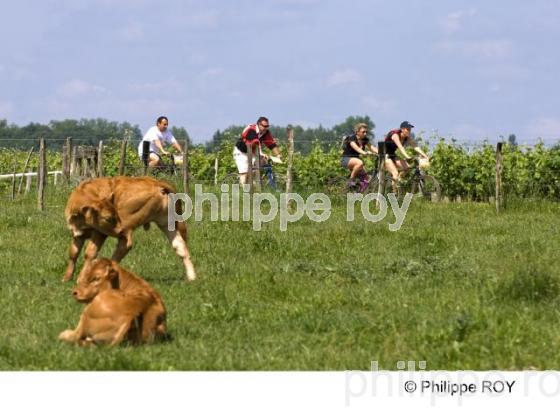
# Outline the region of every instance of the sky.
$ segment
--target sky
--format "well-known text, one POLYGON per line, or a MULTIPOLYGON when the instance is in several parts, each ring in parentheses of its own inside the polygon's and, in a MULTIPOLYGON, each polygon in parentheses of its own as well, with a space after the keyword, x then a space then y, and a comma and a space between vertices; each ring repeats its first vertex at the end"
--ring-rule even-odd
POLYGON ((379 136, 406 120, 416 125, 415 131, 451 136, 463 141, 497 140, 499 135, 516 134, 519 141, 560 140, 560 0, 382 0, 238 0, 234 1, 124 0, 19 0, 0 3, 0 116, 17 125, 63 119, 100 118, 139 125, 144 133, 160 114, 169 116, 170 126, 184 126, 196 143, 209 140, 217 129, 254 122, 259 115, 267 115, 272 125, 333 126, 351 115, 370 115, 379 136))

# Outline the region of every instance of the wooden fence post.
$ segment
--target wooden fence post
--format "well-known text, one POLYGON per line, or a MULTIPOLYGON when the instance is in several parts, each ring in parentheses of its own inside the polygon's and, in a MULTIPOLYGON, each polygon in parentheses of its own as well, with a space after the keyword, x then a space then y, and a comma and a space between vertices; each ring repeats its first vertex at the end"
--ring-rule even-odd
POLYGON ((292 168, 293 164, 294 142, 293 137, 294 139, 294 134, 293 129, 290 124, 287 129, 288 147, 288 160, 287 164, 286 187, 286 193, 291 193, 292 189, 293 181, 293 174, 292 168))
POLYGON ((189 192, 189 174, 188 159, 189 161, 188 152, 189 149, 188 144, 188 140, 186 137, 183 152, 183 162, 182 166, 183 174, 183 185, 184 193, 188 194, 189 192))
POLYGON ((248 167, 248 171, 246 177, 246 183, 249 184, 250 189, 249 190, 250 195, 254 192, 253 187, 253 167, 252 162, 253 154, 252 149, 252 145, 249 141, 249 143, 247 143, 247 149, 248 167))
POLYGON ((217 156, 216 155, 214 166, 214 174, 215 172, 214 179, 214 185, 217 185, 218 183, 218 172, 219 160, 217 156))
POLYGON ((496 151, 496 183, 495 194, 496 198, 495 200, 497 213, 499 213, 501 209, 503 204, 502 191, 502 172, 503 168, 502 159, 503 161, 502 152, 502 147, 503 143, 498 141, 496 151))
POLYGON ((65 183, 68 183, 70 179, 71 171, 72 155, 73 151, 72 146, 72 137, 67 137, 65 145, 63 148, 63 172, 65 183))
POLYGON ((39 158, 38 179, 38 208, 40 211, 44 211, 44 196, 45 188, 47 181, 47 167, 46 150, 45 141, 43 137, 40 140, 39 158))
POLYGON ((256 152, 257 157, 256 162, 256 170, 255 174, 256 184, 255 183, 256 188, 256 192, 261 192, 261 172, 260 174, 261 166, 261 149, 260 142, 256 142, 257 147, 256 152))
POLYGON ((29 152, 23 168, 21 177, 19 183, 17 193, 18 196, 21 192, 23 181, 24 175, 26 171, 34 149, 34 147, 32 147, 29 152))
POLYGON ((148 141, 142 141, 142 161, 144 166, 143 171, 143 175, 148 175, 149 163, 149 155, 150 142, 148 141))
POLYGON ((119 175, 124 175, 125 171, 126 155, 128 141, 128 137, 126 134, 121 145, 120 159, 119 166, 119 175))
POLYGON ((79 166, 77 160, 77 146, 69 146, 70 149, 71 147, 71 154, 69 159, 70 161, 70 172, 69 170, 70 176, 80 175, 79 174, 79 166))
POLYGON ((87 178, 91 177, 90 164, 90 163, 87 156, 85 146, 80 146, 80 157, 81 157, 80 161, 82 165, 81 166, 81 172, 83 176, 87 178))
POLYGON ((16 180, 17 164, 17 160, 18 159, 14 158, 14 166, 12 178, 11 196, 11 200, 14 201, 16 196, 16 180))
POLYGON ((32 183, 32 177, 31 175, 27 175, 26 178, 25 194, 28 194, 30 192, 32 183))
MULTIPOLYGON (((379 180, 378 189, 378 194, 382 196, 385 192, 385 142, 378 142, 378 176, 379 180)), ((377 201, 377 206, 379 206, 379 201, 377 201)))
POLYGON ((103 177, 104 172, 103 165, 103 142, 102 139, 99 143, 97 155, 97 176, 99 177, 103 177))

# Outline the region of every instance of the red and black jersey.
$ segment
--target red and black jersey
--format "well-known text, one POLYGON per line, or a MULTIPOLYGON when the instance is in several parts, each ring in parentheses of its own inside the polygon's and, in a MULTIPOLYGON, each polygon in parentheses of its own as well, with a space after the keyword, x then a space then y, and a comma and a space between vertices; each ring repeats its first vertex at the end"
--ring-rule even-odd
POLYGON ((397 130, 392 130, 387 134, 385 138, 385 142, 393 141, 392 139, 393 135, 397 134, 398 135, 401 142, 405 142, 407 138, 404 140, 402 140, 402 130, 400 129, 395 129, 397 130))
POLYGON ((392 138, 395 134, 398 135, 399 139, 404 146, 407 143, 408 137, 403 140, 402 137, 402 130, 400 129, 395 129, 397 130, 392 130, 386 135, 385 140, 385 144, 386 152, 390 157, 394 157, 398 148, 396 144, 393 140, 392 138))
POLYGON ((237 141, 236 146, 242 153, 247 153, 247 144, 253 145, 253 148, 257 144, 263 143, 267 148, 272 149, 277 146, 276 142, 273 136, 267 128, 264 133, 259 136, 257 129, 257 124, 249 124, 243 131, 239 140, 237 141))

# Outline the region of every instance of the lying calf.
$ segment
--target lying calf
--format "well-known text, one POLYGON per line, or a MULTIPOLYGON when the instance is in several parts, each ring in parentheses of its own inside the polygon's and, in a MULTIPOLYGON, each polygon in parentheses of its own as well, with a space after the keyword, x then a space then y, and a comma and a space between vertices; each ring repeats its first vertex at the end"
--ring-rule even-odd
POLYGON ((132 273, 124 269, 115 262, 108 259, 99 259, 92 264, 90 268, 80 274, 77 285, 73 292, 74 298, 78 301, 87 304, 81 316, 79 324, 75 330, 66 330, 59 335, 59 339, 80 345, 101 344, 116 345, 126 340, 135 343, 148 343, 167 336, 166 321, 166 310, 160 295, 144 280, 132 273))
MULTIPOLYGON (((145 315, 153 301, 150 295, 141 293, 129 294, 116 290, 104 290, 97 295, 84 309, 76 330, 67 329, 58 336, 60 340, 82 346, 106 344, 113 346, 117 345, 124 341, 128 341, 132 343, 140 343, 149 342, 152 338, 143 338, 145 328, 144 323, 145 315)), ((153 328, 149 335, 155 335, 153 328)))

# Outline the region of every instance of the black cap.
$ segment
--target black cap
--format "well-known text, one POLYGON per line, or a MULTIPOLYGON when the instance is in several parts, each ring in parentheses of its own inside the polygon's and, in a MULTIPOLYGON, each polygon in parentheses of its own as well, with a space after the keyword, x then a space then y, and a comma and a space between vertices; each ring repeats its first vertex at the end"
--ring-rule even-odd
POLYGON ((411 124, 407 121, 405 121, 401 123, 400 126, 401 129, 405 128, 411 130, 409 129, 414 128, 414 125, 411 124))

